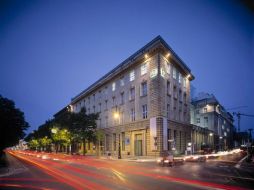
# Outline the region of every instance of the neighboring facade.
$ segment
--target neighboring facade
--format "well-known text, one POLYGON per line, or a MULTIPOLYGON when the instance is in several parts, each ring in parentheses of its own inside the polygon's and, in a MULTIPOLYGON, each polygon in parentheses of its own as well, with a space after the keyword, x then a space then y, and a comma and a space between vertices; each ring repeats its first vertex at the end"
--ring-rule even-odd
MULTIPOLYGON (((102 142, 101 151, 106 154, 109 153, 117 156, 120 152, 122 157, 133 156, 150 156, 159 155, 165 151, 173 149, 177 153, 183 153, 186 149, 187 143, 191 141, 190 108, 190 81, 194 79, 191 71, 176 54, 162 38, 158 36, 115 68, 96 82, 83 91, 71 100, 69 107, 72 112, 79 112, 83 106, 88 113, 99 113, 99 118, 97 122, 98 128, 102 130, 105 135, 102 142)), ((87 146, 88 153, 96 153, 89 142, 87 146)))
POLYGON ((233 146, 233 134, 234 132, 233 117, 230 113, 226 111, 213 94, 204 93, 200 93, 199 95, 192 100, 191 111, 191 124, 207 129, 213 132, 214 138, 214 144, 212 145, 215 149, 219 150, 223 149, 232 148, 233 146))

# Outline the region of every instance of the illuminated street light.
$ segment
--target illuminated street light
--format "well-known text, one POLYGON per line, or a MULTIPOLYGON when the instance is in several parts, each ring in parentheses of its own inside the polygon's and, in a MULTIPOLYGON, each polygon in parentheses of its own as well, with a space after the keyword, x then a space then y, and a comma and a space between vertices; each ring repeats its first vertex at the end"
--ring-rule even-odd
POLYGON ((170 57, 170 53, 167 53, 166 56, 166 58, 170 57))
POLYGON ((51 131, 54 135, 55 134, 57 133, 57 128, 52 128, 51 131))
POLYGON ((210 133, 209 136, 213 136, 213 133, 210 133))
POLYGON ((114 114, 114 119, 118 119, 119 118, 119 114, 120 113, 116 112, 114 114))

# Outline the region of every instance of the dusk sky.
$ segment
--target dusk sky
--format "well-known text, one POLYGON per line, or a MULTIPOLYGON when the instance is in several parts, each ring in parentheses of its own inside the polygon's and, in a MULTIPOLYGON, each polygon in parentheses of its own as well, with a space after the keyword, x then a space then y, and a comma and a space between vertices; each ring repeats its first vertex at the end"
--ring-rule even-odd
MULTIPOLYGON (((254 15, 241 1, 222 1, 192 0, 162 1, 158 0, 152 1, 105 1, 49 0, 33 1, 20 0, 14 1, 10 0, 6 1, 0 0, 0 94, 15 101, 17 106, 24 112, 27 120, 31 126, 30 131, 35 129, 69 103, 72 98, 158 35, 162 37, 191 69, 195 79, 192 83, 196 88, 196 92, 204 92, 213 93, 225 108, 244 106, 248 107, 231 111, 238 111, 248 114, 254 114, 254 86, 253 82, 254 62, 254 15)), ((254 118, 242 117, 241 123, 243 131, 254 126, 254 118)))

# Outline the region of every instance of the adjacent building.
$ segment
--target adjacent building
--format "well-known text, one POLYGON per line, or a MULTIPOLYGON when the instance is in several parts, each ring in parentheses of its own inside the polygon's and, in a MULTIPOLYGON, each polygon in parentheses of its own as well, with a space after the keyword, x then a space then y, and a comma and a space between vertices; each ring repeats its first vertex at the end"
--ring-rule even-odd
POLYGON ((196 144, 208 144, 214 148, 218 150, 230 148, 234 147, 233 146, 233 138, 234 128, 233 121, 234 123, 233 117, 230 113, 225 110, 225 109, 219 102, 213 94, 203 93, 199 93, 198 96, 192 99, 191 108, 191 124, 203 128, 201 129, 206 129, 212 132, 210 136, 214 136, 214 142, 210 143, 204 140, 202 143, 202 141, 196 144))
MULTIPOLYGON (((106 154, 116 155, 121 154, 122 157, 133 156, 149 156, 160 155, 165 151, 172 150, 176 153, 184 153, 188 144, 191 140, 192 125, 190 125, 190 83, 194 78, 189 68, 162 38, 158 36, 97 81, 72 99, 68 109, 74 112, 78 112, 84 107, 88 113, 99 113, 99 118, 97 122, 98 128, 103 130, 104 138, 102 142, 101 151, 106 154)), ((92 143, 86 144, 88 153, 95 153, 92 143)))

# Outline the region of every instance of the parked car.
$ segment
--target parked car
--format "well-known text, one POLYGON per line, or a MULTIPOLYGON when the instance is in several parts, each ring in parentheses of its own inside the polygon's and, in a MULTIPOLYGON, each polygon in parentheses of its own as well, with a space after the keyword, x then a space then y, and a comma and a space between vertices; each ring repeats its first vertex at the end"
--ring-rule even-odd
POLYGON ((172 167, 174 163, 174 159, 173 154, 169 152, 165 152, 162 156, 163 157, 159 157, 157 160, 157 163, 162 166, 170 166, 172 167))

